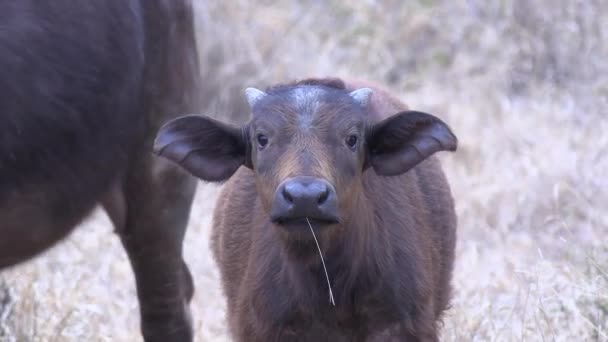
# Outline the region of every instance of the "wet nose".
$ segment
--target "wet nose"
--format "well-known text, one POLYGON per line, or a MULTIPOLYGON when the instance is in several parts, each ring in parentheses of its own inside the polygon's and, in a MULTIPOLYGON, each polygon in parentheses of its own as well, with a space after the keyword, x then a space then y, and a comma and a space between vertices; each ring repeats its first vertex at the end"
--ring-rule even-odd
POLYGON ((283 200, 298 207, 317 206, 322 206, 327 200, 329 196, 329 187, 324 181, 313 180, 308 181, 304 180, 292 181, 285 184, 282 189, 281 194, 283 200))
POLYGON ((316 177, 301 176, 289 179, 285 181, 277 188, 271 214, 273 221, 279 223, 283 223, 292 220, 303 219, 307 217, 312 220, 326 221, 333 223, 338 222, 336 192, 331 184, 324 180, 316 177))

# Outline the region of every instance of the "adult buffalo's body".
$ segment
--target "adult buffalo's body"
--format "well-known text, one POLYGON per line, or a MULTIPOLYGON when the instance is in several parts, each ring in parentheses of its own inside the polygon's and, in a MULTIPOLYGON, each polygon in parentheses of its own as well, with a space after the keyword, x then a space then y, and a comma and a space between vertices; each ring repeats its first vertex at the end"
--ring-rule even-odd
POLYGON ((0 1, 0 268, 10 266, 34 256, 64 237, 100 202, 104 205, 118 232, 134 268, 142 316, 142 330, 147 341, 188 341, 192 336, 187 305, 193 290, 190 274, 182 259, 182 243, 195 185, 194 179, 151 153, 154 134, 162 124, 176 114, 195 110, 199 74, 191 5, 188 0, 48 0, 0 1))
POLYGON ((220 268, 225 292, 228 298, 228 318, 233 335, 240 341, 433 341, 438 339, 437 325, 449 302, 455 243, 456 221, 452 196, 438 161, 432 154, 442 150, 456 150, 457 140, 446 124, 430 114, 410 111, 394 97, 379 89, 362 88, 333 79, 313 80, 269 88, 266 92, 250 88, 246 93, 252 109, 252 120, 240 129, 205 117, 189 116, 174 120, 161 129, 155 146, 156 152, 178 163, 199 178, 210 181, 229 180, 219 198, 213 224, 213 251, 220 268), (336 305, 330 305, 328 285, 314 239, 307 221, 311 223, 324 255, 336 305))

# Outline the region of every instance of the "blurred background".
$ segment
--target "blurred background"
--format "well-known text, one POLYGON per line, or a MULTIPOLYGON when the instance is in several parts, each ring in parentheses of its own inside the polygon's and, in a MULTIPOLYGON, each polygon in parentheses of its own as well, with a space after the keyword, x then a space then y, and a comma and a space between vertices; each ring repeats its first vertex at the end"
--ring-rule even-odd
MULTIPOLYGON (((597 0, 569 0, 349 1, 246 1, 194 0, 204 89, 202 113, 241 124, 249 117, 242 90, 312 76, 363 77, 385 85, 414 109, 430 112, 445 120, 460 139, 458 152, 439 154, 456 198, 459 228, 452 308, 444 319, 442 341, 608 341, 608 19, 608 2, 597 0)), ((38 258, 0 275, 0 341, 140 341, 138 312, 133 277, 126 257, 106 215, 99 209, 68 239, 38 258)), ((219 186, 200 184, 191 217, 185 251, 197 288, 192 305, 197 341, 229 341, 224 318, 225 306, 216 269, 207 245, 210 215, 219 186)))

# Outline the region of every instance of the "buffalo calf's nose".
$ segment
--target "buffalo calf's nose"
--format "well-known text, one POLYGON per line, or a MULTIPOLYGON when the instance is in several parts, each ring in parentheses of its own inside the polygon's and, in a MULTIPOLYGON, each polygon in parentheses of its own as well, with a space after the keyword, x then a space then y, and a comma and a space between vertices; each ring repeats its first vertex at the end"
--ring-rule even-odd
POLYGON ((329 192, 329 187, 325 182, 319 181, 312 181, 308 182, 300 181, 292 181, 285 184, 282 192, 286 202, 293 203, 299 202, 301 204, 312 205, 316 204, 321 205, 327 200, 329 192))
POLYGON ((330 221, 337 221, 337 200, 335 191, 331 185, 326 181, 322 179, 313 177, 302 176, 289 179, 282 183, 277 189, 271 213, 273 220, 280 222, 301 218, 309 217, 311 219, 316 219, 330 221))

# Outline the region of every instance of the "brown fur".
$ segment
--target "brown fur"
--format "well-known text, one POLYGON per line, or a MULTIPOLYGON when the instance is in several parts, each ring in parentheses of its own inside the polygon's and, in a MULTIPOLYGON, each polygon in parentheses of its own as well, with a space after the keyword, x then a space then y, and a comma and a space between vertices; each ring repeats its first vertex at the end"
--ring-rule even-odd
MULTIPOLYGON (((306 158, 297 165, 293 153, 306 154, 301 141, 296 136, 286 148, 288 157, 286 163, 280 154, 273 157, 279 172, 272 179, 262 177, 243 166, 229 179, 220 196, 214 213, 212 243, 213 253, 220 267, 224 289, 228 302, 228 322, 231 330, 237 341, 437 341, 438 325, 449 303, 456 232, 456 217, 449 187, 438 160, 433 155, 404 174, 392 177, 378 176, 373 168, 347 176, 340 160, 331 160, 331 151, 310 152, 324 160, 319 168, 307 168, 306 158), (335 307, 329 303, 327 286, 319 256, 307 231, 297 238, 287 237, 268 220, 267 209, 270 195, 282 178, 294 173, 319 174, 335 183, 341 202, 342 222, 317 235, 325 257, 336 303, 335 307), (325 165, 332 166, 329 173, 325 165)), ((408 108, 386 91, 374 86, 374 94, 367 115, 372 123, 408 108)), ((346 84, 336 79, 320 80, 312 79, 269 88, 267 93, 304 84, 351 90, 370 85, 358 82, 346 84)), ((339 119, 324 111, 316 120, 332 122, 339 119)), ((307 149, 320 147, 313 144, 307 149)))

